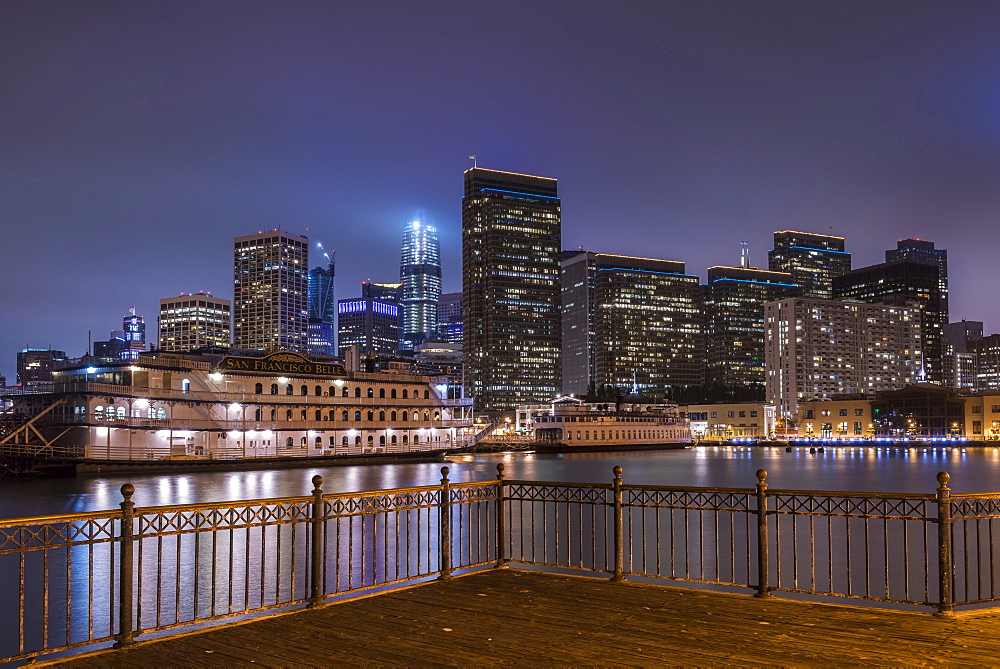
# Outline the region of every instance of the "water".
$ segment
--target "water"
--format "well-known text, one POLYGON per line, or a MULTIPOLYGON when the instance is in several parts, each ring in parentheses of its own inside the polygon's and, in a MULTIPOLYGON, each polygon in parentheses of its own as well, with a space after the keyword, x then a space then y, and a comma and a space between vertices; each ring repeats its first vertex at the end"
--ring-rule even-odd
MULTIPOLYGON (((683 450, 656 452, 553 454, 488 454, 452 457, 447 464, 452 482, 478 481, 495 479, 496 463, 505 463, 507 478, 572 482, 611 482, 613 466, 623 466, 625 483, 697 487, 754 487, 756 469, 768 470, 767 483, 773 488, 811 490, 932 493, 937 486, 936 472, 949 471, 952 477, 950 487, 954 493, 1000 491, 1000 448, 898 449, 827 448, 824 453, 810 454, 803 448, 787 454, 783 448, 702 447, 683 450)), ((133 501, 141 507, 309 495, 313 475, 323 475, 325 493, 362 491, 437 484, 441 477, 441 463, 411 463, 249 471, 156 474, 0 481, 0 518, 16 518, 115 509, 121 500, 120 485, 130 482, 137 488, 133 501)))

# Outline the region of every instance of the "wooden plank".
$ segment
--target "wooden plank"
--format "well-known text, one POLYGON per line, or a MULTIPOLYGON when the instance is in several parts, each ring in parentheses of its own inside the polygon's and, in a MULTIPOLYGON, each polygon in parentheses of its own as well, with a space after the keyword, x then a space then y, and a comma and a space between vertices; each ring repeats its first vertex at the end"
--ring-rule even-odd
POLYGON ((826 665, 833 664, 993 664, 1000 655, 1000 613, 948 619, 921 614, 781 599, 758 600, 749 596, 632 583, 612 584, 605 580, 578 578, 515 570, 492 570, 477 574, 243 624, 226 626, 64 662, 65 666, 129 666, 193 664, 208 666, 370 664, 435 666, 593 664, 616 666, 676 664, 826 665))

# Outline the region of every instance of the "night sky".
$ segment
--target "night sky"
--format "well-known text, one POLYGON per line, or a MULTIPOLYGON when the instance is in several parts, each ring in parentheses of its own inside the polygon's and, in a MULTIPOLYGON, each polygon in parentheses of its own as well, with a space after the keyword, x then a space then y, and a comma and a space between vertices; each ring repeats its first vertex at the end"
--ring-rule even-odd
POLYGON ((793 229, 845 236, 856 267, 883 261, 883 251, 905 236, 929 239, 950 252, 952 319, 985 320, 987 333, 1000 331, 1000 225, 1000 1, 805 2, 435 2, 80 1, 7 0, 0 5, 0 209, 3 286, 0 302, 0 371, 14 384, 15 352, 25 346, 58 348, 76 357, 86 351, 88 329, 104 340, 134 302, 153 339, 159 298, 202 290, 232 298, 232 237, 280 227, 337 249, 338 298, 357 297, 361 280, 397 280, 402 226, 422 209, 441 232, 445 291, 460 290, 460 205, 463 173, 476 153, 480 166, 557 177, 563 202, 563 247, 680 260, 704 279, 707 266, 738 263, 740 241, 749 241, 752 264, 764 267, 774 230, 793 229))

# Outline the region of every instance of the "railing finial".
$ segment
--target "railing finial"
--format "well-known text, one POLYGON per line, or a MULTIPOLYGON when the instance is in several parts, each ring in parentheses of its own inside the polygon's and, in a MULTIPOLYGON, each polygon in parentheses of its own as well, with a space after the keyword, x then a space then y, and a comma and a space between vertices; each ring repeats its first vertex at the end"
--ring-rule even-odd
POLYGON ((756 476, 758 480, 758 485, 766 485, 765 481, 767 476, 767 471, 764 469, 758 469, 756 472, 756 476))
POLYGON ((940 485, 937 491, 942 491, 949 490, 947 485, 950 480, 950 474, 945 471, 941 471, 935 476, 940 485))
POLYGON ((504 463, 498 463, 496 466, 498 480, 504 480, 504 475, 505 467, 504 463))
POLYGON ((312 484, 313 484, 314 488, 312 492, 314 494, 321 491, 321 487, 324 480, 321 475, 314 475, 311 480, 312 484))
POLYGON ((615 466, 613 469, 613 473, 616 479, 620 479, 622 474, 623 470, 621 466, 615 466))
POLYGON ((130 483, 126 483, 121 486, 120 491, 123 497, 125 502, 130 502, 133 495, 135 491, 135 487, 130 483))
POLYGON ((442 478, 442 482, 444 482, 448 480, 448 475, 450 471, 449 467, 445 466, 444 465, 441 469, 442 478))

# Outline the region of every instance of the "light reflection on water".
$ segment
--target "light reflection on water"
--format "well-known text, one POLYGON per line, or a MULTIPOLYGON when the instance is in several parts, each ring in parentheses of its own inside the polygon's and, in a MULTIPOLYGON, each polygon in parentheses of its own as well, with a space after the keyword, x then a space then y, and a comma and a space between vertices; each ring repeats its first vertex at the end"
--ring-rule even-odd
POLYGON ((622 465, 625 483, 695 487, 754 487, 756 469, 767 469, 770 487, 787 489, 931 493, 937 487, 936 472, 950 471, 953 492, 1000 492, 1000 448, 926 448, 920 449, 843 447, 812 454, 804 447, 787 454, 783 448, 752 448, 748 446, 702 447, 676 451, 557 454, 493 454, 454 456, 444 463, 420 463, 318 467, 261 471, 202 472, 4 481, 0 488, 0 518, 23 517, 113 509, 121 502, 119 487, 128 482, 136 486, 135 502, 139 507, 309 495, 313 475, 323 475, 326 493, 349 492, 438 484, 442 464, 449 467, 452 482, 489 480, 495 477, 497 463, 504 463, 506 478, 576 482, 611 482, 613 466, 622 465))

